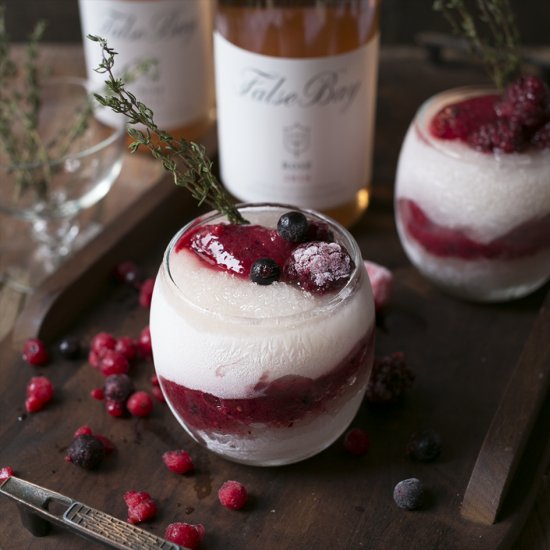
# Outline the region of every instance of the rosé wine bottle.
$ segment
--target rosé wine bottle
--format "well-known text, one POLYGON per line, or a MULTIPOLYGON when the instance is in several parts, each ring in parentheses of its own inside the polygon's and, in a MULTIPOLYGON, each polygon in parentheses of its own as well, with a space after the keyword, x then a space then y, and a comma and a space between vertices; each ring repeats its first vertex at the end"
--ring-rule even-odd
POLYGON ((341 435, 353 419, 363 398, 373 358, 374 312, 372 292, 357 243, 345 229, 328 218, 310 211, 301 211, 307 221, 307 231, 298 243, 283 238, 275 227, 289 208, 276 205, 243 205, 239 210, 250 223, 246 225, 229 224, 220 214, 212 213, 196 219, 179 231, 168 246, 156 280, 151 309, 150 325, 155 366, 166 399, 177 420, 195 440, 221 456, 240 463, 263 466, 282 465, 305 459, 322 451, 341 435), (249 278, 251 267, 257 258, 272 258, 281 268, 279 281, 259 285, 249 278))

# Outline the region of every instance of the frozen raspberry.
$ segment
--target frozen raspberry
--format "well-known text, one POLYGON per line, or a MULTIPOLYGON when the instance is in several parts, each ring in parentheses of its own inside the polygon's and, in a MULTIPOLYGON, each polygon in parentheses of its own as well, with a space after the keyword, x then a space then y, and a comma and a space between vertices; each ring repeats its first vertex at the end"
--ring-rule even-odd
POLYGON ((90 395, 93 399, 101 401, 105 399, 103 388, 95 388, 90 391, 90 395))
POLYGON ((153 402, 151 396, 147 392, 143 391, 137 391, 130 396, 126 404, 128 411, 134 416, 141 417, 145 417, 149 416, 152 412, 153 408, 153 402))
POLYGON ((434 430, 423 430, 412 435, 406 447, 406 453, 411 459, 422 461, 432 461, 441 455, 442 445, 440 436, 434 430))
POLYGON ((359 428, 353 428, 346 432, 344 439, 344 447, 348 453, 353 455, 358 456, 364 455, 367 451, 370 445, 368 434, 363 430, 359 428))
POLYGON ((374 301, 376 310, 378 311, 385 307, 389 301, 392 292, 393 284, 393 276, 390 270, 383 266, 370 261, 364 261, 364 264, 367 271, 370 283, 372 288, 374 301))
POLYGON ((310 292, 320 294, 340 288, 347 282, 354 268, 353 261, 344 247, 334 242, 330 243, 319 241, 314 241, 301 244, 293 250, 285 265, 285 275, 287 280, 310 292))
POLYGON ((29 339, 24 343, 22 356, 24 360, 31 365, 36 366, 42 366, 46 364, 49 360, 49 356, 45 345, 43 341, 38 338, 29 339))
POLYGON ((155 502, 152 498, 149 493, 142 491, 144 492, 129 491, 124 494, 124 498, 125 502, 128 507, 128 523, 135 524, 147 521, 152 519, 156 516, 157 510, 157 506, 155 502))
POLYGON ((400 481, 394 488, 393 497, 396 504, 401 508, 408 510, 414 510, 420 508, 424 502, 425 493, 423 485, 417 478, 411 478, 400 481))
POLYGON ((173 472, 177 474, 183 474, 188 473, 194 470, 194 466, 191 458, 188 452, 181 450, 174 450, 165 452, 162 457, 164 464, 173 472))
POLYGON ((549 114, 550 96, 547 87, 541 79, 535 76, 529 75, 523 75, 518 78, 509 85, 505 90, 501 99, 496 105, 496 111, 499 116, 507 118, 523 127, 532 128, 541 124, 549 114))
POLYGON ((67 450, 67 454, 65 460, 85 469, 91 470, 97 468, 100 464, 105 454, 105 449, 102 443, 97 438, 92 435, 83 434, 74 438, 67 450))
POLYGON ((494 107, 498 96, 494 95, 487 95, 472 98, 452 104, 446 106, 437 113, 430 122, 430 131, 436 138, 452 140, 455 139, 466 141, 469 134, 481 125, 490 122, 495 119, 496 115, 494 107))
POLYGON ((248 497, 246 489, 240 482, 229 480, 224 482, 218 491, 218 497, 221 504, 227 508, 234 510, 238 510, 244 507, 248 497))
POLYGON ((111 401, 126 403, 129 397, 135 390, 134 384, 130 377, 126 374, 114 374, 105 378, 104 387, 103 387, 105 399, 111 401))
POLYGON ((124 336, 117 339, 114 350, 122 355, 130 362, 134 361, 137 357, 138 353, 138 346, 136 341, 132 337, 124 336))
POLYGON ((105 400, 105 409, 109 415, 113 417, 118 418, 125 416, 127 412, 127 408, 125 403, 111 400, 105 400))
POLYGON ((81 435, 93 435, 92 429, 87 425, 83 425, 78 428, 73 435, 74 439, 75 438, 81 435))
POLYGON ((139 302, 141 306, 147 309, 150 308, 153 291, 155 282, 155 278, 147 278, 143 283, 140 288, 139 298, 139 302))
POLYGON ((309 228, 309 224, 307 219, 303 213, 296 211, 292 211, 284 214, 279 218, 277 225, 277 233, 286 240, 295 243, 299 243, 304 241, 309 228))
POLYGON ((550 122, 548 122, 540 127, 532 136, 530 141, 532 145, 539 149, 550 149, 550 122))
POLYGON ((115 267, 114 274, 115 277, 118 281, 134 287, 138 288, 143 280, 143 276, 142 272, 138 266, 132 261, 127 260, 121 262, 115 267))
POLYGON ((151 337, 150 332, 149 326, 147 326, 142 329, 138 343, 138 347, 142 358, 147 358, 151 357, 152 353, 151 337))
POLYGON ((39 376, 37 377, 32 377, 27 385, 26 391, 27 397, 33 397, 45 404, 53 399, 54 392, 54 388, 52 383, 47 377, 43 376, 39 376))
POLYGON ((14 470, 9 466, 4 467, 0 468, 0 481, 6 480, 7 479, 14 475, 14 470))
POLYGON ((204 536, 205 532, 204 526, 201 524, 192 524, 180 522, 176 522, 168 525, 165 531, 164 538, 179 545, 191 550, 195 550, 199 547, 200 543, 204 536))
POLYGON ((100 370, 104 376, 109 376, 115 374, 126 374, 129 370, 129 361, 120 353, 110 349, 105 351, 100 360, 99 367, 100 370))
POLYGON ((162 390, 159 386, 154 386, 151 390, 151 392, 154 398, 161 403, 165 403, 166 401, 164 394, 162 390))
POLYGON ((78 338, 74 337, 67 337, 59 342, 58 347, 60 354, 65 358, 71 360, 77 359, 81 356, 82 350, 81 342, 78 338))
POLYGON ((100 441, 104 448, 105 454, 110 454, 116 451, 116 447, 112 441, 108 438, 105 436, 101 434, 94 434, 94 437, 99 441, 100 441))
POLYGON ((397 402, 401 397, 413 384, 415 377, 413 372, 407 367, 405 357, 402 352, 395 352, 391 354, 375 360, 366 390, 366 397, 369 402, 375 404, 389 404, 397 402))
POLYGON ((106 332, 100 332, 93 337, 91 343, 90 350, 101 356, 106 350, 114 350, 116 345, 116 338, 112 335, 106 332))
POLYGON ((250 271, 250 278, 252 282, 261 285, 269 285, 279 280, 281 271, 279 265, 273 260, 269 258, 262 258, 255 261, 252 265, 250 271))
POLYGON ((467 141, 471 147, 481 152, 486 153, 496 152, 507 153, 522 152, 525 142, 522 128, 517 123, 507 119, 496 119, 496 120, 480 126, 468 136, 467 141))

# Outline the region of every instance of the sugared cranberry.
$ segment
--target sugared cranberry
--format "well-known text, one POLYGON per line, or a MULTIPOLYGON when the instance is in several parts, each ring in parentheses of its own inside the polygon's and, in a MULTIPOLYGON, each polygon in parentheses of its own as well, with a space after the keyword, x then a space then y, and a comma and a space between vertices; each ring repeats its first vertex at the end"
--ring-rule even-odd
POLYGON ((344 437, 344 447, 347 452, 355 456, 359 456, 363 455, 367 452, 370 445, 370 441, 367 433, 362 429, 358 428, 354 428, 347 431, 344 437))
POLYGON ((218 491, 218 497, 221 504, 227 508, 234 510, 238 510, 244 507, 248 498, 247 489, 240 483, 233 480, 229 480, 224 482, 218 491))
POLYGON ((124 336, 117 339, 116 344, 114 350, 122 355, 130 362, 134 361, 138 354, 138 346, 136 340, 128 336, 124 336))
POLYGON ((110 400, 105 400, 105 409, 109 415, 113 417, 118 418, 125 416, 127 412, 126 403, 122 402, 110 400))
POLYGON ((192 524, 181 522, 176 522, 168 525, 165 531, 164 536, 165 539, 191 550, 196 550, 204 536, 205 532, 204 526, 201 524, 192 524))
POLYGON ((522 75, 514 81, 506 88, 500 101, 496 104, 495 108, 498 115, 506 118, 524 127, 530 128, 538 126, 545 120, 549 113, 550 97, 547 87, 541 79, 536 76, 530 75, 522 75))
POLYGON ((393 276, 390 270, 374 262, 368 261, 363 261, 366 269, 372 289, 374 301, 376 310, 378 311, 385 307, 389 301, 392 292, 393 284, 393 276))
POLYGON ((143 391, 137 391, 130 396, 126 404, 128 411, 134 416, 141 417, 145 417, 149 416, 152 412, 153 408, 153 401, 151 397, 147 392, 143 391))
POLYGON ((116 345, 116 338, 109 333, 105 332, 100 332, 93 337, 91 344, 91 350, 99 355, 103 354, 106 350, 114 350, 116 345))
POLYGON ((129 370, 129 362, 122 354, 108 348, 101 357, 99 364, 99 368, 104 376, 109 376, 115 374, 126 374, 129 370))
POLYGON ((81 434, 74 438, 67 450, 67 454, 65 460, 85 469, 91 470, 97 468, 100 464, 105 454, 105 450, 103 444, 95 437, 92 435, 81 434))
POLYGON ((183 474, 188 473, 194 470, 194 465, 190 456, 189 453, 183 450, 175 450, 171 451, 168 451, 163 454, 162 457, 164 464, 173 472, 179 474, 183 474))
POLYGON ((394 501, 400 508, 408 510, 414 510, 419 508, 424 504, 425 491, 422 483, 416 478, 410 478, 401 481, 395 486, 393 494, 394 501))
POLYGON ((467 142, 472 148, 484 153, 499 152, 508 154, 522 151, 524 147, 524 137, 522 127, 515 122, 507 119, 497 119, 493 121, 482 125, 468 135, 467 142))
POLYGON ((288 281, 295 284, 308 291, 320 294, 340 288, 347 282, 354 268, 353 262, 346 249, 338 243, 330 243, 318 241, 301 244, 293 250, 285 266, 285 276, 288 281))
POLYGON ((432 430, 423 430, 413 434, 408 443, 406 449, 406 453, 411 459, 422 461, 431 461, 437 458, 441 454, 442 446, 441 439, 438 433, 432 430))
POLYGON ((132 261, 127 260, 121 262, 115 267, 114 274, 115 278, 119 281, 134 287, 138 288, 143 280, 143 276, 142 272, 138 266, 132 261))
POLYGON ((414 373, 408 368, 404 354, 401 352, 395 352, 391 354, 375 360, 367 386, 366 397, 369 402, 375 404, 389 404, 394 403, 400 399, 406 390, 412 386, 415 378, 414 373))
POLYGON ((310 220, 308 230, 304 241, 315 241, 334 242, 334 235, 328 224, 322 221, 314 220, 310 220))
POLYGON ((110 401, 125 403, 131 394, 135 391, 134 384, 130 377, 126 374, 115 374, 106 377, 105 380, 103 389, 105 398, 110 401))
POLYGON ((0 481, 1 481, 5 480, 14 475, 14 471, 10 466, 7 466, 0 468, 0 481))
POLYGON ((22 356, 25 361, 31 365, 36 366, 43 366, 48 362, 49 356, 44 342, 38 338, 31 338, 24 343, 22 356))
POLYGON ((32 377, 27 385, 26 392, 27 398, 25 402, 26 411, 30 413, 37 412, 43 409, 45 405, 53 399, 54 391, 53 385, 47 377, 41 376, 39 377, 32 377))
POLYGON ((141 331, 138 343, 140 354, 143 358, 147 358, 151 357, 152 353, 151 337, 150 332, 149 326, 145 326, 141 331))
POLYGON ((82 350, 81 342, 78 338, 74 337, 69 337, 62 339, 59 343, 58 348, 60 353, 64 358, 72 360, 77 359, 81 356, 82 350))
POLYGON ((250 272, 250 277, 251 281, 260 285, 269 285, 279 280, 281 271, 280 267, 273 259, 267 258, 262 258, 255 261, 252 265, 250 272))
POLYGON ((282 215, 279 219, 277 225, 277 232, 286 240, 295 243, 301 243, 305 238, 309 228, 309 224, 307 219, 303 213, 296 211, 291 211, 282 215))
POLYGON ((105 397, 103 388, 95 388, 90 391, 90 396, 94 399, 100 401, 104 400, 105 397))
POLYGON ((155 282, 155 278, 147 278, 143 283, 140 288, 139 298, 139 302, 142 307, 149 309, 151 304, 152 296, 155 282))
POLYGON ((44 408, 45 404, 34 396, 30 396, 25 399, 25 408, 28 413, 33 413, 41 411, 44 408))
POLYGON ((92 429, 87 425, 82 425, 84 426, 81 426, 74 432, 73 437, 75 438, 81 435, 93 435, 92 429))
POLYGON ((142 491, 138 492, 134 491, 129 491, 124 494, 124 500, 128 508, 128 522, 132 524, 141 523, 153 519, 157 513, 157 505, 148 492, 142 491))

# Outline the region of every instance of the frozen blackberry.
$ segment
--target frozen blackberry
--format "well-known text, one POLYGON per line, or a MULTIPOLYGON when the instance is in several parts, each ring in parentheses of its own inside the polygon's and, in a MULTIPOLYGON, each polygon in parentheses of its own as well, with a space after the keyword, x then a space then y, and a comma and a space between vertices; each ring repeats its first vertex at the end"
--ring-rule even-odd
POLYGON ((348 281, 355 266, 350 256, 345 248, 339 244, 334 242, 313 241, 297 246, 292 252, 285 265, 285 277, 287 281, 313 293, 321 294, 341 288, 348 281))
POLYGON ((395 352, 391 354, 375 360, 366 390, 366 397, 369 402, 375 404, 391 404, 397 402, 402 396, 413 384, 415 377, 414 373, 407 367, 405 356, 402 352, 395 352))
POLYGON ((83 434, 74 438, 67 450, 66 460, 85 469, 91 470, 97 468, 100 464, 105 454, 105 448, 102 442, 92 435, 83 434))
POLYGON ((419 508, 424 504, 425 492, 423 485, 417 478, 411 478, 400 481, 394 488, 393 497, 396 504, 401 508, 407 510, 415 510, 419 508))
POLYGON ((135 390, 133 382, 127 374, 113 374, 105 378, 104 389, 104 398, 109 401, 113 401, 119 403, 124 403, 135 390))
POLYGON ((277 231, 281 237, 288 241, 296 243, 303 242, 308 232, 309 224, 307 218, 301 212, 295 211, 291 211, 282 215, 278 221, 277 226, 277 231))
POLYGON ((255 261, 252 265, 250 272, 250 280, 260 285, 269 285, 279 280, 281 271, 279 266, 273 259, 267 258, 263 258, 255 261))
POLYGON ((423 430, 413 434, 408 443, 406 449, 406 454, 412 459, 426 462, 434 460, 441 454, 442 446, 441 439, 438 433, 432 430, 423 430))

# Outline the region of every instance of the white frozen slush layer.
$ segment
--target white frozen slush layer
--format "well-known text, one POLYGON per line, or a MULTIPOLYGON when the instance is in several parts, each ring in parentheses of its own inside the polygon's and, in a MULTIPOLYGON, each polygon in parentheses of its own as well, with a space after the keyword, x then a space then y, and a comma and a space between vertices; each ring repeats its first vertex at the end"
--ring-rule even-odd
POLYGON ((420 136, 414 123, 409 129, 402 148, 397 173, 397 198, 407 198, 415 201, 434 222, 443 226, 465 231, 469 236, 482 243, 489 242, 528 220, 546 215, 550 210, 550 150, 545 150, 526 153, 494 155, 478 152, 458 141, 432 139, 428 142, 420 136))
POLYGON ((308 316, 307 311, 330 300, 330 295, 315 296, 282 283, 264 286, 206 267, 191 251, 183 250, 170 257, 171 273, 181 292, 177 292, 163 268, 159 271, 153 295, 150 324, 156 370, 158 374, 185 387, 213 394, 222 398, 251 398, 260 395, 252 390, 259 381, 267 382, 289 374, 315 378, 335 368, 372 327, 374 314, 370 285, 364 280, 351 298, 328 312, 308 316), (192 304, 218 312, 224 317, 202 311, 192 304), (256 318, 256 320, 229 319, 233 315, 256 318), (277 322, 266 319, 279 315, 277 322))

